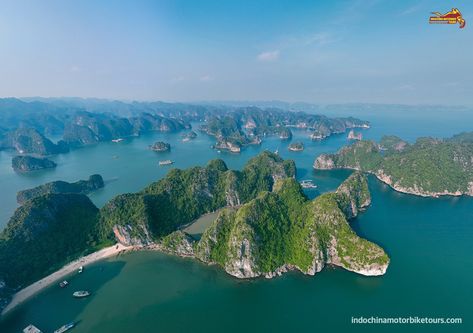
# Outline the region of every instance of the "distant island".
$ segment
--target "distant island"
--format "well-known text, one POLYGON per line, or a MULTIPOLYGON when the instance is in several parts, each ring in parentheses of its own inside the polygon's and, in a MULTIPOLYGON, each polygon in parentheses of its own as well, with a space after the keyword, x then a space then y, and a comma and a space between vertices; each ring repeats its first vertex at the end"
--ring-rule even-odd
POLYGON ((289 150, 291 151, 295 151, 295 152, 299 151, 303 151, 304 150, 304 146, 302 142, 294 142, 296 143, 291 143, 288 147, 289 150))
POLYGON ((314 168, 321 170, 345 168, 358 170, 370 173, 397 191, 422 196, 437 197, 445 195, 457 196, 462 195, 473 195, 473 132, 460 134, 448 139, 420 138, 412 145, 396 136, 384 136, 379 143, 363 140, 341 149, 335 154, 322 154, 314 161, 314 168))
POLYGON ((262 142, 262 138, 271 135, 277 135, 282 139, 288 139, 292 137, 291 128, 304 130, 308 132, 308 136, 314 140, 321 140, 333 134, 344 133, 347 129, 356 128, 369 128, 369 122, 350 117, 348 118, 329 118, 324 116, 308 114, 303 112, 293 112, 273 108, 269 109, 262 109, 255 107, 243 107, 220 115, 212 115, 204 124, 199 127, 201 131, 216 138, 217 142, 215 147, 221 149, 227 149, 234 152, 237 152, 246 145, 259 144, 262 142))
POLYGON ((12 158, 12 167, 15 171, 22 172, 26 172, 40 170, 45 169, 54 168, 58 165, 56 163, 46 158, 40 158, 24 155, 20 155, 12 158))
POLYGON ((163 141, 158 141, 148 147, 155 152, 165 152, 170 151, 171 147, 172 146, 168 143, 162 142, 163 141))
POLYGON ((250 160, 241 171, 229 170, 222 160, 212 160, 204 167, 195 167, 187 170, 173 169, 162 179, 148 186, 140 192, 118 195, 98 210, 85 194, 65 193, 53 193, 41 190, 17 209, 0 236, 0 293, 4 307, 14 290, 27 285, 51 273, 72 260, 118 242, 136 248, 152 248, 181 255, 189 254, 205 262, 221 265, 228 273, 242 278, 260 276, 272 277, 290 269, 297 269, 307 274, 315 274, 328 262, 365 275, 379 275, 385 272, 390 260, 380 247, 357 236, 346 222, 371 202, 365 177, 357 173, 344 182, 335 193, 325 194, 312 201, 307 199, 294 179, 296 169, 293 161, 285 161, 275 153, 265 152, 250 160), (197 243, 179 229, 202 215, 225 207, 218 218, 197 243), (183 246, 186 250, 181 253, 178 249, 183 246))
MULTIPOLYGON (((48 155, 66 153, 72 148, 84 147, 102 142, 121 142, 124 138, 138 136, 152 131, 165 132, 174 132, 192 129, 191 122, 198 123, 200 131, 216 138, 215 148, 238 152, 247 145, 261 144, 265 136, 276 135, 284 140, 292 138, 292 129, 304 130, 312 140, 321 140, 333 134, 344 133, 351 128, 369 128, 369 122, 351 117, 341 118, 331 118, 321 115, 290 111, 276 108, 243 107, 154 102, 136 102, 128 103, 116 101, 77 99, 44 99, 28 101, 12 98, 0 99, 0 149, 11 149, 23 154, 48 155), (56 144, 48 139, 48 135, 63 136, 56 144)), ((183 135, 183 141, 193 140, 197 135, 194 130, 183 135)))
POLYGON ((283 140, 289 140, 291 139, 293 135, 291 130, 289 128, 285 127, 281 127, 280 131, 279 132, 279 138, 283 140))
POLYGON ((55 181, 44 184, 31 189, 24 190, 17 192, 17 202, 22 205, 25 201, 33 199, 33 198, 47 194, 73 193, 80 194, 87 194, 91 192, 100 188, 104 187, 104 183, 103 179, 101 175, 96 174, 90 176, 88 180, 80 180, 76 182, 72 183, 67 182, 63 181, 55 181))
POLYGON ((193 131, 189 131, 191 132, 188 132, 182 135, 183 141, 185 142, 195 139, 197 137, 197 133, 193 131))
POLYGON ((52 155, 54 154, 65 153, 69 151, 69 147, 65 141, 59 141, 56 145, 37 130, 33 128, 19 128, 14 130, 5 132, 3 135, 0 135, 0 149, 13 149, 22 154, 52 155))

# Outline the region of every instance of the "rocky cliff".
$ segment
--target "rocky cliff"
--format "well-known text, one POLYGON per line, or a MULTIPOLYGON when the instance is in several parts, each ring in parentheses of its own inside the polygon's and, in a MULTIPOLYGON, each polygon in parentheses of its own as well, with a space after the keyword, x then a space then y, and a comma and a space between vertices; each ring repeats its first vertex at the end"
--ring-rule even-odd
POLYGON ((7 132, 0 139, 0 149, 13 149, 22 154, 26 154, 49 155, 63 153, 69 151, 68 145, 63 141, 58 142, 58 144, 55 144, 35 129, 31 128, 19 128, 15 130, 7 132))
POLYGON ((260 276, 270 278, 291 270, 298 270, 305 274, 313 275, 320 271, 327 264, 333 264, 364 275, 381 275, 385 273, 390 260, 381 247, 357 236, 350 228, 347 219, 356 217, 359 212, 370 204, 370 196, 367 186, 366 178, 360 173, 355 173, 342 184, 336 192, 325 194, 311 201, 305 197, 298 183, 292 178, 280 179, 272 192, 263 192, 255 198, 237 209, 228 209, 221 212, 216 220, 204 233, 198 242, 182 234, 169 235, 173 241, 161 242, 159 248, 178 255, 193 256, 206 263, 219 265, 229 274, 239 278, 252 278, 260 276))
POLYGON ((380 180, 389 185, 394 189, 400 192, 423 196, 438 197, 444 195, 458 196, 463 195, 473 195, 473 142, 469 138, 468 132, 449 139, 419 138, 414 144, 410 144, 395 136, 383 137, 379 144, 372 141, 360 141, 341 149, 335 154, 321 154, 314 162, 314 168, 321 170, 344 168, 359 170, 373 174, 380 180))
POLYGON ((279 179, 295 176, 295 162, 282 160, 279 156, 269 152, 264 152, 249 161, 242 171, 229 170, 222 160, 211 160, 206 167, 196 167, 185 170, 173 169, 161 180, 151 184, 139 193, 121 195, 113 199, 101 209, 101 224, 105 229, 114 230, 115 236, 120 242, 130 245, 149 245, 174 231, 181 226, 189 223, 203 214, 211 212, 223 207, 231 207, 239 205, 252 199, 262 191, 271 191, 275 182, 279 179))

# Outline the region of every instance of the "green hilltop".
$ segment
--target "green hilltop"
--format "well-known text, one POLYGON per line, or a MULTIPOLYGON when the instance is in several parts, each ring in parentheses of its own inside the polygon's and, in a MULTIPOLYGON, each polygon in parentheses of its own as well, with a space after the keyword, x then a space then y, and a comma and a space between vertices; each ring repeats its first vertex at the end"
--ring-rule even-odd
POLYGON ((322 154, 314 162, 314 169, 331 169, 342 168, 355 169, 374 174, 377 178, 391 186, 398 191, 417 195, 437 197, 443 195, 473 195, 473 133, 463 133, 448 139, 422 138, 417 139, 415 143, 410 144, 395 136, 383 137, 379 143, 372 141, 360 141, 342 148, 335 154, 322 154))

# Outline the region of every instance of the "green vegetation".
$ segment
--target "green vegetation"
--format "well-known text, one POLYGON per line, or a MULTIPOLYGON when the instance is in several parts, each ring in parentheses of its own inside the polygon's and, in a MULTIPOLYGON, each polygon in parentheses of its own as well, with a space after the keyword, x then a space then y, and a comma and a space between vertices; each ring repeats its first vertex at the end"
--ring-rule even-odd
MULTIPOLYGON (((295 166, 293 161, 284 161, 277 155, 269 152, 265 152, 250 160, 242 171, 230 171, 222 160, 211 160, 206 167, 196 167, 185 170, 172 169, 165 178, 151 184, 139 193, 119 196, 113 199, 101 209, 102 233, 106 234, 110 230, 117 225, 133 230, 134 235, 126 235, 130 240, 135 236, 147 242, 151 239, 158 239, 172 232, 181 226, 189 223, 203 214, 211 212, 226 206, 236 206, 253 198, 262 191, 271 191, 275 179, 293 177, 295 173, 295 166)), ((109 232, 110 237, 114 236, 109 232)))
POLYGON ((59 141, 57 145, 47 138, 34 128, 21 128, 21 127, 15 130, 9 131, 0 136, 0 149, 15 149, 19 154, 24 154, 50 155, 55 154, 64 153, 69 151, 69 146, 63 141, 59 141))
POLYGON ((34 188, 20 191, 17 194, 17 203, 22 204, 26 201, 42 195, 53 193, 66 193, 87 194, 97 189, 104 187, 104 183, 103 179, 100 175, 96 174, 90 176, 88 180, 80 180, 76 182, 72 183, 67 182, 63 181, 57 181, 51 182, 38 186, 34 188))
POLYGON ((268 274, 286 265, 312 274, 321 269, 328 258, 334 263, 355 271, 369 270, 386 264, 388 260, 382 249, 367 241, 359 239, 351 230, 346 219, 355 216, 370 200, 365 177, 357 173, 350 177, 335 193, 323 195, 311 202, 306 198, 294 177, 296 168, 293 161, 284 161, 275 153, 265 152, 250 160, 242 171, 229 170, 222 160, 212 160, 204 167, 196 167, 185 170, 174 169, 164 178, 135 193, 119 195, 111 200, 99 211, 84 194, 52 192, 83 192, 103 183, 101 176, 95 175, 88 180, 75 183, 53 182, 34 189, 23 205, 17 209, 4 230, 0 234, 0 278, 6 285, 2 292, 26 285, 56 270, 65 263, 118 240, 124 244, 145 245, 155 243, 163 250, 186 256, 196 256, 206 262, 215 262, 234 275, 244 277, 268 274), (204 233, 198 243, 179 229, 203 214, 214 211, 223 207, 230 207, 223 210, 215 221, 204 233))
POLYGON ((370 199, 366 178, 361 173, 355 173, 344 182, 335 193, 325 194, 311 201, 306 198, 297 182, 291 178, 282 179, 276 185, 273 192, 263 192, 236 211, 223 211, 216 220, 204 233, 196 246, 196 256, 206 262, 214 262, 226 269, 230 274, 241 277, 249 277, 269 274, 284 266, 296 267, 303 272, 313 274, 322 268, 324 262, 328 260, 349 270, 377 274, 382 273, 390 260, 380 247, 366 240, 359 238, 350 228, 346 218, 356 217, 358 210, 368 206, 370 199))
POLYGON ((56 163, 46 158, 38 158, 30 156, 16 156, 12 158, 12 167, 15 171, 24 172, 45 169, 50 168, 54 168, 58 165, 56 163))
POLYGON ((7 286, 13 287, 24 286, 53 272, 65 264, 90 251, 99 245, 103 241, 96 236, 97 218, 98 210, 86 195, 79 194, 47 194, 28 201, 22 206, 17 209, 4 230, 0 234, 0 280, 4 280, 7 286))
POLYGON ((385 151, 381 150, 375 142, 369 141, 361 141, 347 147, 342 148, 337 154, 321 155, 314 163, 315 169, 340 168, 351 168, 373 173, 396 189, 413 194, 436 196, 446 194, 462 194, 473 195, 473 151, 473 141, 470 140, 473 134, 469 133, 464 133, 449 139, 443 140, 431 138, 420 138, 413 144, 409 144, 396 137, 383 137, 380 145, 385 151))
POLYGON ((291 151, 300 151, 304 150, 304 146, 302 142, 294 142, 296 143, 291 143, 288 148, 291 151))
POLYGON ((150 144, 150 149, 157 152, 163 152, 170 151, 171 147, 172 146, 168 143, 162 142, 163 141, 158 141, 151 145, 150 144))

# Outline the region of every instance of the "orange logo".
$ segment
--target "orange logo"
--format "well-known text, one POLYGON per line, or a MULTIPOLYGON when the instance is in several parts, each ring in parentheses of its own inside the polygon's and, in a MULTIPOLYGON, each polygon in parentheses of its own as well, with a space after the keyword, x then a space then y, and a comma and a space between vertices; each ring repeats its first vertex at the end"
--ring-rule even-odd
POLYGON ((429 23, 432 24, 454 24, 458 23, 459 24, 459 28, 464 28, 466 24, 465 20, 463 18, 461 13, 457 8, 453 8, 451 11, 444 14, 442 14, 438 12, 431 12, 436 16, 431 16, 429 19, 429 23))

